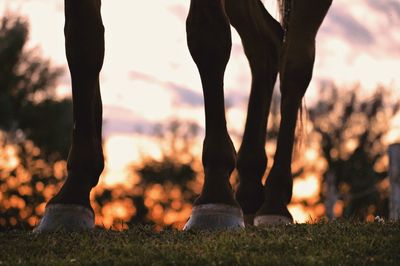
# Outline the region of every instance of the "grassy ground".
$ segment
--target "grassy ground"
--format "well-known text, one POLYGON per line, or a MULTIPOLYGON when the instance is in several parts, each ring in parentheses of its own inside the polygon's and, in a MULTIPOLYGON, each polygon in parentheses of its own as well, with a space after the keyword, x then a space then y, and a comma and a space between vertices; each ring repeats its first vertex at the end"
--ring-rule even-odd
POLYGON ((172 230, 167 230, 160 232, 154 232, 151 228, 135 226, 125 232, 118 232, 98 229, 93 232, 79 233, 62 233, 37 235, 22 231, 0 232, 0 265, 27 264, 67 265, 76 264, 94 264, 111 265, 115 264, 134 265, 289 265, 338 265, 342 264, 351 265, 400 265, 400 223, 380 223, 360 224, 335 222, 331 223, 308 225, 295 225, 272 228, 248 228, 244 230, 233 232, 183 232, 172 230))

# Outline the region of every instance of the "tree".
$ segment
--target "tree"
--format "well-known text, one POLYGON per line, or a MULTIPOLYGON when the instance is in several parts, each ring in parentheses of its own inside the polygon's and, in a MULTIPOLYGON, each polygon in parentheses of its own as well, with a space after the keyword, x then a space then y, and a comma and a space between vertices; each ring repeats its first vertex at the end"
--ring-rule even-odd
POLYGON ((43 59, 37 49, 28 50, 26 46, 28 38, 29 28, 28 22, 16 15, 8 14, 0 19, 0 148, 2 156, 0 156, 0 185, 2 189, 0 229, 18 224, 28 227, 33 226, 36 218, 44 211, 44 201, 48 200, 66 174, 65 167, 65 159, 68 153, 72 123, 72 103, 70 99, 56 100, 56 85, 63 72, 61 68, 53 67, 49 60, 43 59))
POLYGON ((201 183, 198 177, 201 171, 201 163, 193 153, 193 149, 198 141, 198 127, 196 123, 185 121, 173 121, 156 125, 153 129, 152 135, 159 144, 161 157, 157 158, 143 156, 141 162, 136 162, 130 166, 130 178, 124 183, 111 188, 103 187, 96 187, 94 195, 95 201, 94 208, 96 213, 102 213, 103 223, 106 227, 111 227, 118 230, 126 229, 128 224, 142 224, 153 225, 159 229, 165 227, 182 227, 190 214, 191 204, 200 191, 201 183))
POLYGON ((321 88, 320 98, 316 105, 310 109, 310 116, 314 129, 319 134, 322 154, 327 163, 327 168, 324 174, 325 182, 329 182, 328 178, 334 176, 336 189, 344 203, 344 209, 343 216, 363 220, 372 215, 379 215, 387 217, 387 189, 383 182, 387 176, 387 167, 384 160, 387 148, 384 143, 384 136, 388 132, 390 119, 399 111, 399 104, 391 104, 387 99, 387 92, 382 88, 378 88, 371 99, 364 99, 359 96, 359 87, 348 91, 341 91, 332 85, 321 88))

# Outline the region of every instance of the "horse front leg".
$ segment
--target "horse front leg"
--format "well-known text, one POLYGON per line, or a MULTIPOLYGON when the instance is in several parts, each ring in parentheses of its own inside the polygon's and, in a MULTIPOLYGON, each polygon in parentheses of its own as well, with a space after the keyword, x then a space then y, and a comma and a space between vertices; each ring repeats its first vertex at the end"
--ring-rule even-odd
POLYGON ((283 54, 280 69, 281 109, 281 121, 277 144, 277 149, 274 158, 274 163, 267 179, 265 186, 265 201, 256 215, 254 222, 255 225, 264 225, 293 222, 292 216, 288 210, 287 205, 291 202, 293 182, 291 167, 295 131, 297 120, 298 112, 301 106, 302 99, 311 80, 315 57, 315 39, 319 28, 331 4, 332 0, 324 0, 320 1, 308 0, 292 0, 290 14, 288 22, 289 26, 283 48, 283 54))
POLYGON ((102 106, 100 93, 99 74, 102 67, 104 56, 104 29, 100 12, 101 0, 65 0, 65 35, 66 53, 72 81, 73 109, 73 116, 74 126, 72 134, 72 143, 68 159, 68 176, 60 191, 48 202, 44 216, 36 230, 37 232, 54 231, 59 229, 70 230, 77 230, 94 228, 94 216, 89 197, 91 189, 98 183, 99 177, 104 167, 101 133, 102 121, 102 106))
POLYGON ((241 206, 244 213, 246 224, 253 224, 254 215, 264 202, 264 197, 262 181, 267 165, 267 158, 265 150, 266 132, 269 112, 272 95, 277 76, 280 52, 282 47, 283 31, 280 25, 268 12, 264 7, 260 0, 226 0, 226 10, 231 23, 238 32, 241 38, 245 53, 250 65, 252 76, 251 92, 248 107, 246 123, 242 142, 238 154, 237 168, 240 182, 236 194, 236 198, 241 206))
POLYGON ((243 217, 240 207, 234 198, 232 188, 229 181, 230 176, 235 167, 236 161, 236 153, 227 130, 224 106, 224 100, 223 81, 225 69, 230 56, 231 46, 231 36, 229 23, 224 10, 224 3, 220 0, 192 0, 187 22, 187 40, 189 49, 199 71, 202 83, 205 107, 206 133, 203 145, 203 153, 202 158, 205 176, 203 188, 200 196, 195 201, 191 216, 184 229, 198 228, 203 229, 215 229, 237 227, 243 227, 243 217))

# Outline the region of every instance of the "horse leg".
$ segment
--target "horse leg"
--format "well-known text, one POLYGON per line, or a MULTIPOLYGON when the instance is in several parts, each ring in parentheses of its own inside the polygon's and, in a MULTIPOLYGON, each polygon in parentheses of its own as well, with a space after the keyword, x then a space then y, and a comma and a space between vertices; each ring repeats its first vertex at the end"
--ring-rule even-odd
POLYGON ((187 21, 187 40, 190 53, 198 68, 202 83, 205 105, 206 134, 203 146, 203 153, 202 158, 205 176, 203 188, 200 196, 195 201, 191 216, 184 229, 198 228, 203 229, 212 229, 236 227, 244 227, 242 213, 238 204, 235 200, 229 178, 236 164, 236 152, 228 133, 226 123, 224 105, 223 79, 226 66, 229 59, 231 48, 231 36, 229 23, 224 10, 224 4, 222 0, 192 0, 187 21))
POLYGON ((267 164, 267 158, 265 150, 266 133, 267 123, 272 95, 278 72, 278 64, 283 36, 283 31, 279 23, 273 18, 270 15, 259 0, 226 0, 226 11, 231 23, 238 32, 242 40, 244 50, 250 65, 252 76, 252 82, 246 122, 242 143, 238 153, 237 168, 240 182, 236 194, 236 198, 241 206, 245 216, 246 223, 252 224, 254 216, 264 201, 262 178, 265 172, 267 164))
POLYGON ((291 223, 293 219, 286 206, 291 202, 293 181, 291 171, 291 165, 295 131, 298 113, 302 99, 311 80, 315 56, 315 38, 319 28, 331 4, 332 0, 317 1, 309 0, 293 0, 291 3, 291 9, 288 23, 289 26, 283 48, 283 54, 280 68, 281 96, 281 120, 274 163, 265 185, 265 201, 258 212, 254 221, 255 225, 282 223, 291 223))
POLYGON ((99 82, 99 74, 102 67, 104 56, 104 30, 100 12, 101 0, 65 0, 65 25, 66 53, 72 81, 73 107, 73 118, 74 124, 71 149, 68 158, 68 176, 60 191, 47 204, 44 216, 36 230, 40 232, 47 231, 52 231, 60 229, 73 230, 89 229, 94 227, 94 214, 90 204, 89 194, 91 190, 98 182, 99 177, 104 167, 104 162, 101 139, 102 115, 102 107, 99 82))

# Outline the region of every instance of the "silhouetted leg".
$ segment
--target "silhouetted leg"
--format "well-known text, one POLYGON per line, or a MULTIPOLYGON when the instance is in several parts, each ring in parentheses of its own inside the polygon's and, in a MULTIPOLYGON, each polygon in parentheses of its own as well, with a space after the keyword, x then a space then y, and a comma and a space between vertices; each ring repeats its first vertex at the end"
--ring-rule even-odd
POLYGON ((205 176, 203 188, 200 196, 195 202, 191 217, 184 229, 189 229, 194 227, 208 229, 239 226, 243 224, 243 220, 240 208, 234 198, 229 178, 235 166, 236 160, 236 152, 227 131, 224 106, 223 78, 226 66, 229 59, 231 48, 231 36, 229 23, 223 8, 223 2, 219 0, 192 0, 187 22, 187 39, 190 52, 198 68, 202 83, 205 104, 206 134, 203 146, 203 163, 205 176), (232 219, 223 219, 231 215, 232 219))
POLYGON ((266 132, 268 117, 272 95, 278 71, 278 64, 283 36, 283 31, 279 23, 273 18, 270 15, 259 0, 226 0, 226 10, 231 23, 240 34, 246 55, 250 64, 252 76, 251 92, 249 101, 246 124, 244 132, 243 139, 238 155, 237 167, 240 181, 236 194, 236 198, 240 204, 244 213, 246 223, 252 224, 254 216, 264 201, 262 178, 265 172, 267 164, 267 158, 265 150, 266 132))
POLYGON ((104 166, 104 162, 101 139, 102 109, 99 81, 99 73, 102 67, 104 56, 104 30, 100 12, 101 0, 65 0, 65 27, 66 51, 72 82, 73 106, 73 117, 74 123, 72 143, 68 159, 68 177, 58 194, 50 200, 46 207, 46 212, 38 231, 52 231, 59 227, 72 230, 90 228, 94 226, 94 217, 89 198, 90 191, 97 183, 104 166))
POLYGON ((293 183, 291 171, 291 165, 295 131, 298 113, 302 99, 311 80, 315 56, 315 38, 318 30, 331 4, 331 0, 316 1, 312 0, 293 0, 289 20, 289 28, 285 39, 282 63, 280 69, 281 91, 282 96, 281 103, 281 121, 276 153, 274 159, 274 163, 266 182, 265 191, 265 202, 258 212, 254 222, 256 225, 292 222, 292 217, 287 208, 291 200, 293 183))

